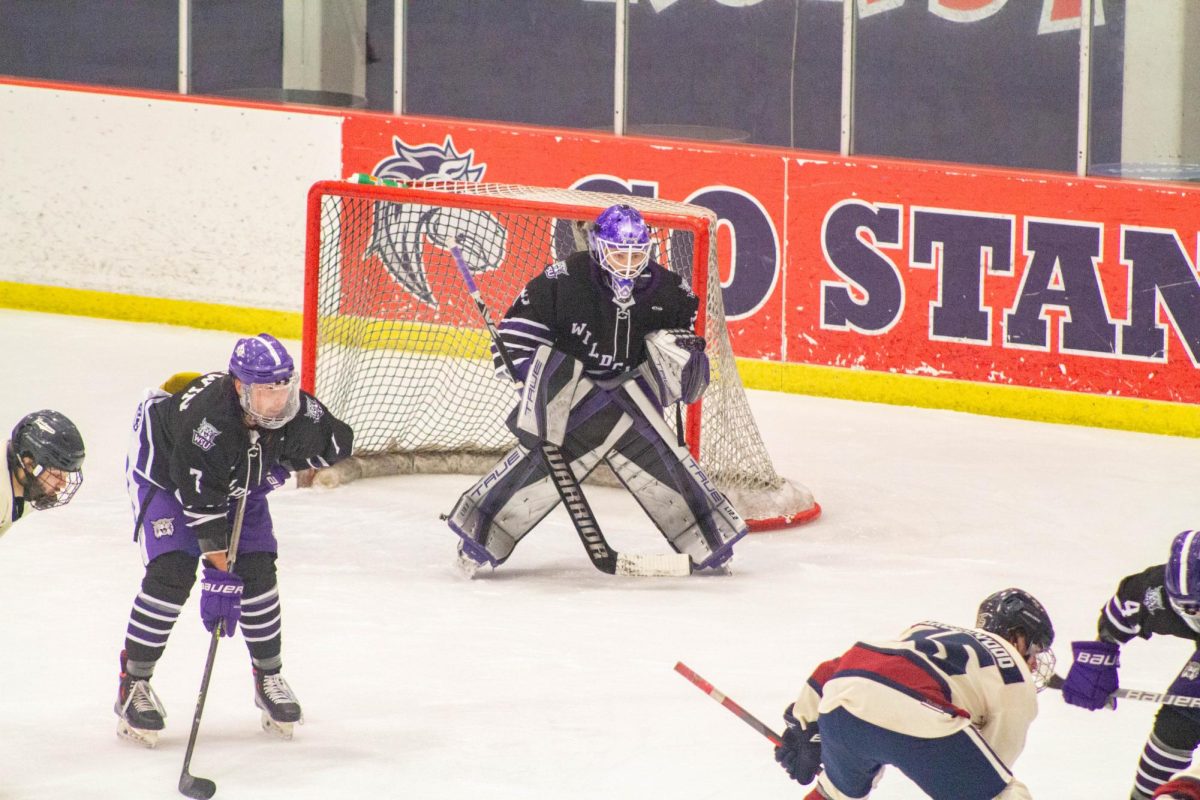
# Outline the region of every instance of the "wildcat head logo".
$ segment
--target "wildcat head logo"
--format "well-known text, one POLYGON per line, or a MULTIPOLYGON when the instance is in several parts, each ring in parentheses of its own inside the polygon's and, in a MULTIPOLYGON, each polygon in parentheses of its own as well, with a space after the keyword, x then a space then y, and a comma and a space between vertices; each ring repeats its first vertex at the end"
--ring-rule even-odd
MULTIPOLYGON (((425 263, 425 242, 448 251, 451 246, 459 246, 471 272, 477 274, 494 270, 505 257, 506 231, 491 213, 482 211, 407 203, 379 202, 375 208, 371 241, 363 257, 377 256, 394 279, 410 294, 425 304, 436 307, 438 303, 429 285, 425 263)), ((398 137, 393 137, 394 156, 383 159, 372 170, 373 176, 402 181, 451 181, 480 182, 487 164, 473 165, 473 150, 458 153, 451 136, 447 136, 443 145, 427 144, 410 146, 398 137)))

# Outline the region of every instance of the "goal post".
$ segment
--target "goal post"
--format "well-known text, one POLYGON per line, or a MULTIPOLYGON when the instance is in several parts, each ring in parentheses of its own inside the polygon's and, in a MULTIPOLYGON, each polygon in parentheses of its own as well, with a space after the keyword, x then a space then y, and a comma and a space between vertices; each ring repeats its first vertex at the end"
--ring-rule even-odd
MULTIPOLYGON (((712 379, 704 398, 683 411, 683 438, 699 463, 756 531, 797 524, 816 518, 821 510, 806 487, 777 475, 747 403, 725 325, 716 242, 717 217, 703 207, 651 198, 529 186, 429 180, 401 183, 360 175, 349 181, 319 181, 308 193, 301 383, 355 430, 355 456, 317 474, 316 481, 328 486, 362 477, 407 473, 485 473, 516 441, 503 423, 515 399, 510 381, 495 377, 486 330, 449 249, 460 247, 486 303, 498 318, 509 308, 528 281, 551 264, 586 247, 586 227, 607 206, 624 202, 639 208, 652 232, 654 259, 683 276, 701 300, 696 331, 706 338, 712 379)), ((615 483, 615 477, 598 469, 590 480, 615 483)))

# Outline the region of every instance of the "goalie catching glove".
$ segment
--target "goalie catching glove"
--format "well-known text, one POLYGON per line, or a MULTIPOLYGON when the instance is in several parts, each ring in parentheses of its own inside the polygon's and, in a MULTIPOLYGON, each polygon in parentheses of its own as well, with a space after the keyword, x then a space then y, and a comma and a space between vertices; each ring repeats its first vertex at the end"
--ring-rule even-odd
POLYGON ((689 405, 700 399, 709 384, 710 376, 709 362, 705 349, 705 339, 685 329, 657 330, 645 337, 647 359, 640 368, 660 404, 666 407, 679 401, 689 405))

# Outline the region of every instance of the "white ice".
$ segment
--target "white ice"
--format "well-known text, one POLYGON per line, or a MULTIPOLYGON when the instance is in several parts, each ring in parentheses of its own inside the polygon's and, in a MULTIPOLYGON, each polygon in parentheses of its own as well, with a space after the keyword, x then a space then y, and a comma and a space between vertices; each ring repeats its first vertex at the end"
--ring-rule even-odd
MULTIPOLYGON (((751 536, 739 546, 732 576, 676 579, 615 579, 592 569, 561 511, 532 533, 508 563, 492 574, 466 582, 452 567, 455 539, 438 519, 471 480, 464 476, 376 479, 329 491, 283 488, 271 500, 281 547, 285 674, 303 703, 306 722, 287 743, 260 731, 245 647, 240 638, 222 641, 191 771, 218 783, 218 798, 679 798, 800 798, 806 793, 775 765, 768 742, 671 670, 680 659, 773 727, 814 666, 860 639, 887 637, 924 618, 969 625, 979 600, 998 588, 1019 585, 1042 599, 1055 619, 1061 673, 1073 638, 1092 638, 1098 612, 1122 576, 1163 560, 1172 535, 1200 521, 1196 483, 1200 444, 1192 440, 753 391, 750 401, 779 471, 808 485, 825 509, 821 520, 800 529, 751 536)), ((192 598, 152 682, 170 714, 156 751, 117 740, 112 706, 127 613, 143 572, 122 479, 126 434, 140 392, 176 371, 223 369, 234 334, 0 310, 5 357, 0 429, 37 407, 57 407, 80 424, 88 449, 83 489, 69 507, 24 518, 0 542, 0 799, 174 798, 208 643, 192 598)), ((1155 706, 1126 701, 1114 712, 1085 713, 1047 691, 1016 771, 1038 798, 1125 797, 1155 706)), ((594 506, 614 545, 632 552, 662 552, 664 544, 628 497, 613 489, 591 489, 594 506)), ((1125 647, 1122 685, 1163 690, 1192 650, 1181 640, 1156 639, 1125 647)), ((921 797, 914 786, 893 770, 874 796, 880 800, 921 797)))

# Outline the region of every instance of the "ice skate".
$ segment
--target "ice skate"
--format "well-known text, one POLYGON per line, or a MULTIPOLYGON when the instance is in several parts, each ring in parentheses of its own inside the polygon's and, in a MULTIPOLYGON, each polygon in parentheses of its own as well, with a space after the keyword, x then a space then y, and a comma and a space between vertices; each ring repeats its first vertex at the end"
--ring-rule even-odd
POLYGON ((127 673, 125 666, 126 657, 123 651, 121 658, 121 669, 119 680, 118 697, 113 708, 118 717, 117 736, 149 748, 156 748, 159 733, 164 727, 164 720, 166 713, 159 699, 149 683, 148 679, 138 678, 127 673))
POLYGON ((262 711, 262 726, 264 730, 279 736, 286 740, 292 739, 294 725, 298 722, 303 723, 303 714, 297 699, 287 683, 279 673, 267 674, 255 669, 254 673, 255 685, 255 703, 262 711))
POLYGON ((464 540, 460 539, 458 545, 455 566, 464 577, 468 579, 473 579, 481 568, 487 565, 487 562, 478 560, 464 548, 464 540))

